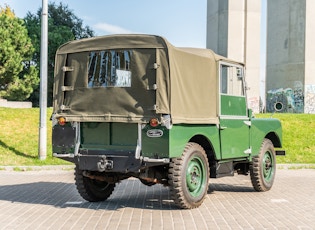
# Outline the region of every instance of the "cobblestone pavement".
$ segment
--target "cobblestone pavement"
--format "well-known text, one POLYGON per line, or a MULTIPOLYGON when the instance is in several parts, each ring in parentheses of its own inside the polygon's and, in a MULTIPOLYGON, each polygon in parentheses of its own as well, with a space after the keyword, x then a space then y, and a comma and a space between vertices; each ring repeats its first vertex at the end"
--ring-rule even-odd
POLYGON ((83 200, 78 194, 74 184, 73 172, 58 170, 23 172, 0 171, 0 229, 112 229, 199 229, 315 229, 315 170, 309 169, 292 170, 278 169, 276 179, 273 187, 270 191, 262 193, 255 192, 251 185, 249 176, 239 176, 211 179, 208 194, 203 205, 197 209, 189 210, 181 210, 176 208, 169 196, 168 188, 158 185, 150 187, 145 186, 135 179, 128 179, 117 185, 112 196, 105 202, 90 203, 83 200))

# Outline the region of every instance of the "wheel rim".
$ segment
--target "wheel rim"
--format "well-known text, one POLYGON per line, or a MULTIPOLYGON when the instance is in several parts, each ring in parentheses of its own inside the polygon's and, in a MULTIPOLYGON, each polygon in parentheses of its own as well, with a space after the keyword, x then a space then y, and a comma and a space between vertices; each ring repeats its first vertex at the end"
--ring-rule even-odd
POLYGON ((274 160, 272 154, 268 151, 264 154, 263 161, 263 175, 266 182, 270 182, 272 180, 274 172, 274 160))
POLYGON ((202 193, 205 186, 206 177, 205 172, 205 167, 203 162, 200 158, 196 157, 194 157, 189 161, 186 173, 186 182, 189 193, 194 197, 198 196, 202 193))

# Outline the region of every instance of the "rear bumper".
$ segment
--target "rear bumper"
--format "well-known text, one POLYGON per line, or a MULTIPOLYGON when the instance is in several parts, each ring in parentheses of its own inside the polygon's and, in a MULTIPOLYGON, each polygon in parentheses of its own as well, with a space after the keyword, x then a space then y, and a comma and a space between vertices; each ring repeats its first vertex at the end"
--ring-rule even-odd
POLYGON ((73 155, 75 154, 61 154, 53 153, 54 157, 57 157, 77 164, 80 170, 96 171, 103 172, 107 171, 108 172, 118 172, 122 173, 137 172, 141 169, 142 163, 140 159, 135 159, 135 152, 111 151, 110 152, 102 150, 80 150, 79 154, 73 155))
POLYGON ((105 171, 110 172, 128 173, 133 172, 137 172, 140 170, 141 166, 142 165, 140 160, 139 159, 135 159, 134 155, 124 154, 120 153, 119 155, 102 155, 94 154, 96 155, 91 154, 87 155, 79 155, 75 158, 75 162, 79 167, 82 170, 94 171, 105 172, 105 171))
POLYGON ((155 166, 160 165, 168 164, 170 160, 167 158, 158 159, 152 158, 143 157, 135 158, 135 151, 115 151, 97 150, 93 150, 81 149, 77 155, 73 154, 62 154, 54 153, 53 156, 72 162, 78 165, 80 170, 93 171, 104 172, 125 173, 138 173, 142 169, 155 166))

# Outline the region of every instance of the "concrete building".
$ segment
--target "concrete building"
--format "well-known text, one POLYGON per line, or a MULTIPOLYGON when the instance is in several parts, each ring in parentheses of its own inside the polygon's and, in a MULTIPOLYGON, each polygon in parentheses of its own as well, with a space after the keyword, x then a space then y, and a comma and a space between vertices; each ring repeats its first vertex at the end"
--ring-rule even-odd
POLYGON ((257 0, 207 0, 207 48, 214 50, 216 53, 241 62, 246 63, 246 79, 249 89, 247 93, 249 100, 249 105, 255 112, 259 112, 260 102, 260 89, 259 85, 260 81, 260 38, 261 2, 257 0))
POLYGON ((267 96, 266 105, 269 112, 274 110, 274 103, 279 102, 283 103, 283 112, 306 113, 315 113, 315 46, 311 43, 315 41, 315 0, 268 0, 267 11, 267 47, 266 90, 267 96))

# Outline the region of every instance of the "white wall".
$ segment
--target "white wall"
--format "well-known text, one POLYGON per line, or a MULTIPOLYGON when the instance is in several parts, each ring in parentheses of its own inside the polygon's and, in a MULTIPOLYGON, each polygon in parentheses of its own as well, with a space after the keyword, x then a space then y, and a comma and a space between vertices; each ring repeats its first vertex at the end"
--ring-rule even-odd
POLYGON ((260 35, 261 5, 260 1, 246 0, 208 0, 207 9, 207 48, 214 50, 218 54, 222 55, 234 60, 242 62, 246 64, 246 79, 250 90, 247 92, 250 106, 255 112, 259 112, 259 103, 260 89, 259 85, 260 79, 260 35))

